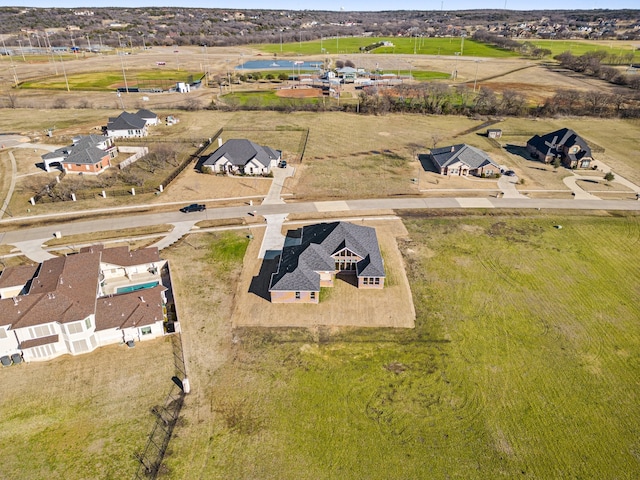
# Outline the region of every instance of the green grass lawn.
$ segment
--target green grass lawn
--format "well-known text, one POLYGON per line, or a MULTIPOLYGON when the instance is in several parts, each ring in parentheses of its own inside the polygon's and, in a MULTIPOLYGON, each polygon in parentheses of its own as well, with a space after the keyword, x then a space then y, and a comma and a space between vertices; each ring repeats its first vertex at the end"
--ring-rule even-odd
MULTIPOLYGON (((46 78, 31 82, 24 82, 20 84, 20 88, 35 89, 66 90, 66 80, 71 90, 97 91, 114 90, 114 85, 125 86, 122 71, 112 71, 110 72, 68 74, 65 82, 64 74, 46 78)), ((191 76, 195 79, 200 77, 202 73, 194 73, 181 70, 162 70, 131 71, 126 73, 128 87, 152 87, 155 80, 167 87, 178 81, 187 81, 191 76)))
POLYGON ((320 98, 286 98, 277 96, 275 91, 272 90, 268 91, 252 91, 234 92, 226 94, 222 97, 225 104, 234 105, 245 107, 273 107, 290 105, 309 104, 317 104, 320 98))
MULTIPOLYGON (((552 57, 569 50, 573 55, 578 56, 582 55, 588 52, 599 51, 603 51, 610 55, 616 55, 625 54, 630 52, 634 52, 634 61, 640 60, 640 51, 636 50, 632 43, 617 41, 601 41, 577 40, 550 40, 532 39, 526 41, 531 43, 537 47, 552 50, 552 57)), ((526 43, 523 40, 521 43, 526 43)))
POLYGON ((290 55, 294 54, 313 55, 319 55, 324 53, 331 54, 350 54, 361 53, 359 48, 383 41, 387 41, 392 43, 395 47, 380 47, 370 52, 374 54, 406 54, 439 55, 453 55, 457 52, 462 52, 462 56, 473 56, 497 58, 519 56, 516 53, 466 39, 463 44, 460 38, 427 38, 391 37, 387 38, 375 37, 342 37, 338 38, 323 39, 323 41, 295 42, 282 44, 282 52, 280 44, 265 44, 257 46, 263 51, 276 54, 290 55))
POLYGON ((168 463, 172 478, 384 479, 395 478, 637 478, 639 474, 637 425, 640 421, 638 380, 640 342, 637 246, 640 239, 640 219, 636 216, 561 216, 550 213, 526 218, 496 213, 492 215, 406 219, 409 236, 402 246, 417 313, 416 330, 342 330, 323 337, 304 330, 235 330, 226 362, 211 375, 211 383, 197 401, 190 399, 185 412, 188 427, 177 431, 168 463))

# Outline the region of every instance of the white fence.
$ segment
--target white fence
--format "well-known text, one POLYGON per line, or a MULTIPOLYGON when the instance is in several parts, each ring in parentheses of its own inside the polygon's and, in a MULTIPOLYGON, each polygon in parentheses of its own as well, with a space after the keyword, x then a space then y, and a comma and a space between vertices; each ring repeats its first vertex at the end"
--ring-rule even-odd
POLYGON ((148 148, 146 147, 120 146, 118 148, 119 153, 133 153, 133 155, 128 158, 120 163, 119 164, 119 168, 122 169, 130 165, 141 158, 148 154, 148 148))

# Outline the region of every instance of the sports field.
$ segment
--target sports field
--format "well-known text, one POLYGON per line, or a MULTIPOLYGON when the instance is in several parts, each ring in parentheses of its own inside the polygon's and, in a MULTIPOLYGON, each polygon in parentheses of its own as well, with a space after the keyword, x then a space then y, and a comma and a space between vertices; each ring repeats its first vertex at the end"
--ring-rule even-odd
POLYGON ((125 81, 128 87, 153 88, 160 88, 167 89, 174 86, 176 82, 188 82, 189 78, 198 79, 203 74, 177 70, 142 70, 125 72, 125 74, 121 71, 112 71, 84 73, 77 73, 66 75, 60 75, 21 83, 19 88, 34 89, 67 90, 67 81, 70 90, 98 91, 113 90, 125 86, 125 81))
POLYGON ((380 42, 388 42, 394 46, 382 46, 372 50, 371 54, 405 54, 438 55, 448 56, 458 54, 465 56, 490 57, 498 58, 519 56, 516 53, 480 43, 467 39, 463 40, 459 37, 444 38, 392 37, 387 38, 369 37, 337 37, 324 39, 320 41, 298 42, 279 44, 265 44, 258 46, 262 51, 280 55, 301 54, 305 55, 336 54, 353 54, 362 53, 359 49, 380 42))

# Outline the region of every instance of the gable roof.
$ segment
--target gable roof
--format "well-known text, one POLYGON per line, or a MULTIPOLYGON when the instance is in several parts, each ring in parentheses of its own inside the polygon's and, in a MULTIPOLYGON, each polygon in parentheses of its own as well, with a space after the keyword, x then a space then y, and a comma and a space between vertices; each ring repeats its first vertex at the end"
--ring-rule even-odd
POLYGON ((133 129, 138 130, 143 129, 146 125, 146 120, 142 118, 135 114, 124 111, 118 117, 112 118, 114 117, 109 118, 107 126, 107 130, 126 130, 133 129))
POLYGON ((6 268, 0 272, 0 288, 13 287, 25 284, 32 279, 38 270, 38 266, 34 265, 21 265, 19 266, 11 266, 6 268))
POLYGON ((283 248, 277 272, 272 275, 270 290, 283 291, 318 291, 320 287, 320 277, 317 271, 335 271, 335 259, 331 256, 346 248, 363 259, 356 264, 356 276, 368 276, 385 277, 383 263, 378 244, 376 233, 374 228, 357 225, 347 222, 332 222, 306 226, 302 228, 302 236, 300 244, 288 246, 283 248))
POLYGON ((571 129, 563 128, 549 133, 542 136, 536 135, 529 140, 526 144, 532 146, 545 155, 553 154, 554 155, 562 153, 565 146, 569 148, 575 145, 580 147, 579 159, 585 156, 591 157, 592 153, 590 148, 584 139, 571 129))
POLYGON ((93 135, 76 137, 73 144, 45 154, 40 157, 44 160, 55 159, 60 159, 60 161, 78 164, 92 164, 99 163, 107 154, 105 150, 99 147, 110 138, 102 135, 93 135))
POLYGON ((216 164, 222 157, 235 166, 246 166, 253 158, 266 167, 270 165, 271 161, 281 158, 281 151, 274 150, 267 146, 261 146, 246 139, 230 139, 221 146, 208 158, 204 161, 203 165, 212 166, 216 164))
MULTIPOLYGON (((143 264, 160 260, 157 248, 147 248, 129 252, 127 246, 106 249, 101 245, 83 248, 79 253, 46 260, 40 265, 31 283, 28 294, 0 300, 0 325, 11 325, 12 329, 32 326, 54 322, 65 323, 81 320, 96 312, 96 307, 100 269, 100 263, 105 262, 125 266, 143 264)), ((154 299, 156 291, 152 288, 153 292, 150 300, 154 299)), ((163 291, 165 287, 153 287, 160 288, 157 292, 163 291)), ((0 280, 5 276, 3 270, 0 280)), ((27 274, 26 269, 23 276, 27 274)))
POLYGON ((164 319, 161 293, 167 289, 163 286, 159 285, 143 291, 139 291, 99 298, 96 305, 96 314, 95 319, 96 331, 106 330, 114 328, 121 329, 149 325, 164 319))
POLYGON ((53 258, 42 263, 36 277, 32 281, 28 294, 6 299, 0 300, 0 311, 4 312, 0 321, 1 325, 12 325, 12 329, 33 326, 57 321, 63 323, 81 320, 94 313, 97 292, 100 257, 99 252, 93 253, 85 253, 53 258))
POLYGON ((458 144, 451 146, 431 149, 431 157, 436 166, 441 169, 446 167, 459 161, 469 166, 470 169, 474 170, 489 164, 499 168, 499 165, 490 158, 487 153, 479 149, 466 144, 458 144))
POLYGON ((158 115, 151 111, 147 109, 141 109, 136 112, 137 116, 144 119, 157 119, 158 115))

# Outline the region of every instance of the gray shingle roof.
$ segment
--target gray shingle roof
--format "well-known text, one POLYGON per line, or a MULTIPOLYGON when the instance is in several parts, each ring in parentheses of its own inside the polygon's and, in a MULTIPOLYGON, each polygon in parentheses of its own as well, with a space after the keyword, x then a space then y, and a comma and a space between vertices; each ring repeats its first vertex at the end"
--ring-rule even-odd
POLYGON ((431 150, 431 157, 435 165, 440 169, 447 167, 447 166, 460 161, 469 166, 470 169, 474 170, 486 165, 493 165, 499 169, 499 165, 490 158, 486 153, 479 149, 465 144, 459 144, 440 148, 435 148, 431 150))
POLYGON ((581 150, 577 158, 581 158, 585 156, 590 157, 592 156, 591 150, 586 141, 571 129, 563 128, 556 131, 546 134, 542 136, 536 135, 530 139, 527 143, 543 154, 546 155, 563 156, 563 147, 570 147, 577 144, 581 150))
POLYGON ((49 152, 41 156, 42 160, 55 159, 61 159, 61 161, 78 164, 94 164, 100 162, 107 153, 97 146, 108 140, 108 137, 100 135, 89 135, 74 138, 74 144, 58 149, 53 152, 49 152))
POLYGON ((267 146, 261 146, 246 139, 230 139, 215 151, 208 159, 204 161, 203 165, 209 166, 213 166, 219 159, 223 157, 235 166, 245 166, 250 161, 255 158, 260 163, 266 167, 270 165, 271 161, 279 159, 281 155, 280 151, 274 150, 267 146))
POLYGON ((109 118, 107 126, 107 130, 124 130, 135 129, 139 130, 144 128, 146 124, 146 120, 142 118, 135 114, 127 112, 123 112, 117 117, 113 118, 109 118))
POLYGON ((141 109, 136 112, 137 116, 144 119, 157 119, 158 115, 151 111, 146 109, 141 109))
POLYGON ((332 255, 346 248, 364 259, 356 264, 356 274, 360 276, 385 277, 384 267, 378 244, 375 228, 361 226, 346 222, 333 222, 316 224, 303 227, 300 245, 284 246, 277 272, 272 276, 270 290, 279 291, 320 291, 320 277, 317 271, 335 271, 335 262, 332 255))

